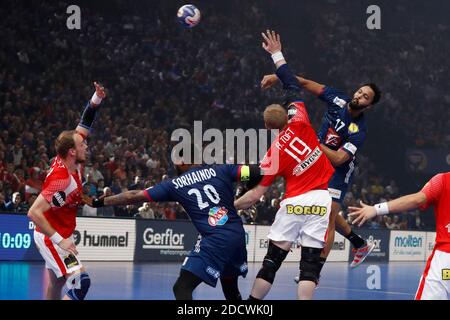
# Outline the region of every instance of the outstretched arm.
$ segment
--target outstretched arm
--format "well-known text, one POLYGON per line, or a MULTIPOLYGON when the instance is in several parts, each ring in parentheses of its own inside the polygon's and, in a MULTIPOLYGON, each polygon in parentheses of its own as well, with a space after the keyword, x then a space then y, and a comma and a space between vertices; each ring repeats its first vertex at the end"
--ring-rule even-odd
POLYGON ((408 195, 386 202, 378 204, 371 206, 365 204, 361 201, 361 207, 349 207, 350 215, 352 217, 356 217, 352 224, 358 223, 358 227, 359 226, 363 225, 366 221, 379 215, 390 213, 401 212, 406 211, 417 208, 423 205, 427 202, 427 198, 425 194, 421 191, 416 193, 408 195))
POLYGON ((106 98, 106 92, 104 87, 96 82, 94 82, 95 92, 91 99, 87 104, 83 112, 80 122, 76 128, 76 131, 82 135, 85 139, 89 134, 96 117, 99 108, 98 107, 101 103, 102 99, 106 98))
POLYGON ((148 198, 145 193, 145 190, 130 190, 132 191, 127 191, 116 195, 103 198, 95 198, 93 199, 87 196, 83 196, 83 202, 88 205, 95 208, 99 207, 108 206, 123 205, 135 203, 140 202, 148 201, 148 198))
POLYGON ((254 204, 255 204, 268 189, 268 187, 259 185, 247 192, 241 197, 234 202, 234 205, 237 210, 250 208, 249 207, 254 204))

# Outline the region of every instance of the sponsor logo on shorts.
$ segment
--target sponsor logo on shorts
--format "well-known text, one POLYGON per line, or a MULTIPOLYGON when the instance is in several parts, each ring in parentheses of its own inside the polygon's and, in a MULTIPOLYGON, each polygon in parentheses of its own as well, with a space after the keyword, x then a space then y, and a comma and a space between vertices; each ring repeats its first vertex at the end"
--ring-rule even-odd
POLYGON ((206 272, 210 275, 214 277, 216 279, 218 279, 220 276, 220 272, 209 266, 206 268, 206 272))
POLYGON ((336 189, 332 188, 328 188, 329 193, 332 198, 335 199, 340 199, 342 192, 341 190, 336 189))
POLYGON ((228 219, 228 214, 227 216, 228 210, 224 207, 214 207, 210 209, 209 214, 208 221, 209 225, 210 225, 214 227, 217 225, 221 226, 225 224, 226 223, 228 219))
POLYGON ((327 207, 321 206, 310 206, 290 205, 286 205, 287 214, 304 215, 315 215, 324 216, 327 212, 327 207))
POLYGON ((75 256, 72 253, 64 258, 64 263, 67 269, 69 269, 78 265, 79 265, 79 263, 75 256))
POLYGON ((450 280, 450 269, 442 269, 442 280, 450 280))
POLYGON ((63 207, 66 202, 66 196, 65 192, 61 191, 59 191, 55 193, 52 198, 52 204, 57 207, 63 207))
POLYGON ((248 271, 248 267, 247 263, 245 263, 241 265, 240 268, 240 272, 243 273, 247 271, 248 271))

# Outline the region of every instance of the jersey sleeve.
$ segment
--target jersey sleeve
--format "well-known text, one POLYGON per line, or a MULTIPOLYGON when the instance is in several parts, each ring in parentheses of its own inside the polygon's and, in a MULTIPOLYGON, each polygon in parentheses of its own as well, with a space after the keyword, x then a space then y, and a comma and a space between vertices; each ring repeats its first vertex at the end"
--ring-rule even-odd
POLYGON ((261 162, 260 167, 263 172, 263 176, 259 184, 260 185, 265 187, 270 186, 273 182, 277 175, 280 170, 279 166, 280 162, 279 160, 279 156, 275 153, 277 150, 275 146, 276 141, 274 141, 261 162))
MULTIPOLYGON (((45 200, 51 204, 53 203, 54 196, 59 192, 61 196, 64 192, 63 196, 67 196, 65 194, 66 189, 70 186, 71 180, 67 170, 59 170, 55 169, 49 174, 45 180, 41 193, 45 200)), ((58 199, 58 195, 57 197, 54 199, 58 199)))
POLYGON ((170 185, 172 180, 168 179, 156 185, 145 190, 144 192, 150 202, 158 202, 173 201, 171 189, 170 185))
POLYGON ((365 140, 366 134, 366 132, 362 131, 357 132, 357 133, 350 135, 346 142, 345 142, 341 148, 342 149, 346 152, 352 157, 355 156, 356 153, 359 148, 361 148, 365 140))
POLYGON ((350 99, 350 98, 341 92, 331 87, 326 86, 318 97, 321 100, 327 103, 328 110, 336 111, 344 107, 350 99))
POLYGON ((309 124, 310 122, 306 108, 304 102, 300 100, 296 100, 298 101, 291 102, 288 107, 288 115, 289 123, 295 123, 293 122, 309 124))
POLYGON ((420 207, 421 211, 426 209, 432 204, 439 200, 440 197, 443 191, 444 185, 444 174, 441 173, 436 175, 428 181, 422 189, 421 192, 423 192, 426 196, 427 200, 425 204, 420 207))

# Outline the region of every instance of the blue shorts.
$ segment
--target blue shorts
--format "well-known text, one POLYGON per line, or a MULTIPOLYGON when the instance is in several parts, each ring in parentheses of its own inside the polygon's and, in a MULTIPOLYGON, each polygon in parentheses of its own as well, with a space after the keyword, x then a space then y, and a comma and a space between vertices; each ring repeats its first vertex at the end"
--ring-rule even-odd
POLYGON ((352 175, 350 175, 346 180, 346 175, 343 173, 336 170, 335 174, 333 176, 329 182, 328 187, 329 192, 332 199, 332 201, 342 204, 343 201, 346 193, 351 182, 352 175))
POLYGON ((245 231, 242 236, 233 234, 226 242, 222 241, 218 241, 217 237, 212 236, 204 237, 200 236, 194 248, 185 259, 181 268, 194 274, 203 280, 208 285, 215 287, 219 278, 228 277, 234 277, 241 276, 245 277, 248 271, 247 258, 247 254, 245 238, 245 231), (217 245, 221 242, 223 245, 217 245))

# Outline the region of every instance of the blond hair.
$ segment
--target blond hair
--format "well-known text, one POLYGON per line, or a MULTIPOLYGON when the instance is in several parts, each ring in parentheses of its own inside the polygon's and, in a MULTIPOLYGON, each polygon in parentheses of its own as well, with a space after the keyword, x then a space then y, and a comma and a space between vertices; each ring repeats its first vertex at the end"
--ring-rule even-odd
POLYGON ((287 113, 286 111, 281 105, 277 104, 274 104, 267 106, 263 114, 265 124, 268 129, 278 129, 280 130, 284 128, 287 123, 288 119, 287 113))

